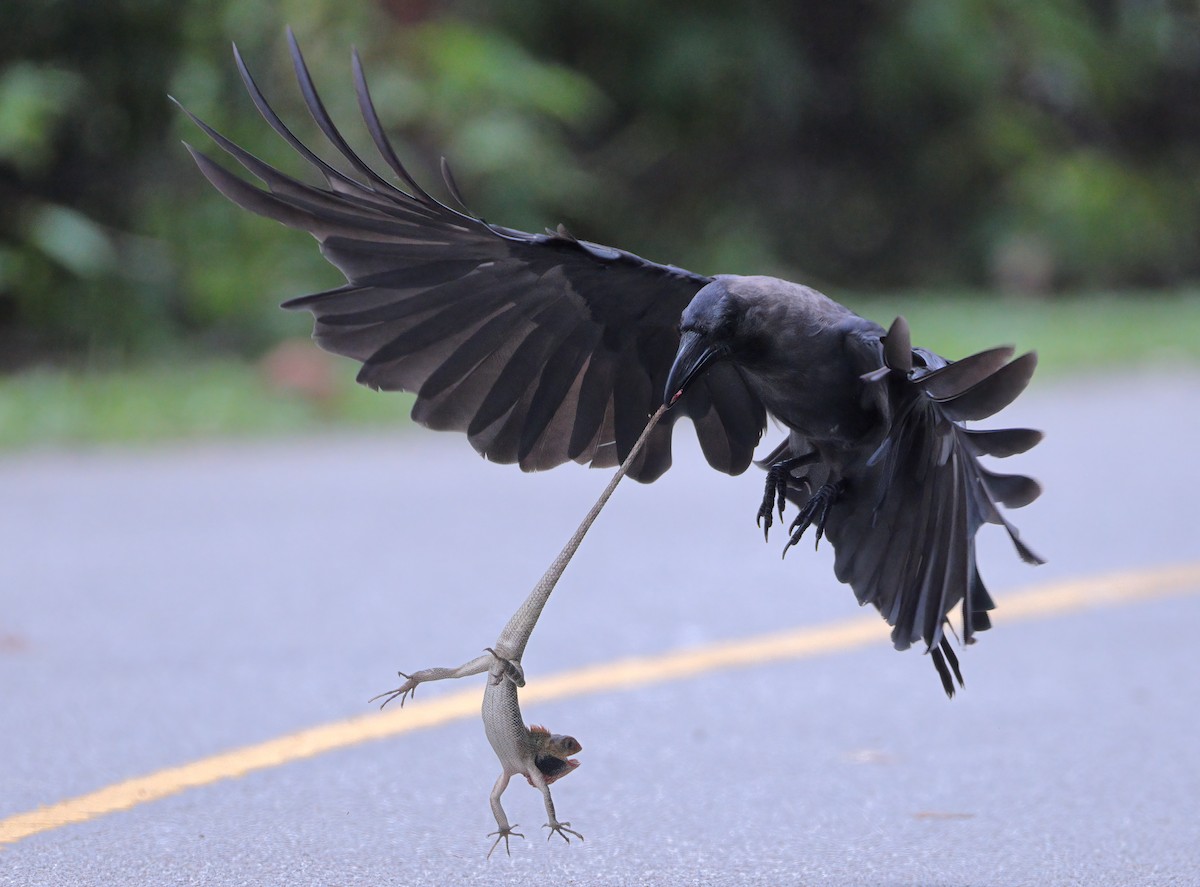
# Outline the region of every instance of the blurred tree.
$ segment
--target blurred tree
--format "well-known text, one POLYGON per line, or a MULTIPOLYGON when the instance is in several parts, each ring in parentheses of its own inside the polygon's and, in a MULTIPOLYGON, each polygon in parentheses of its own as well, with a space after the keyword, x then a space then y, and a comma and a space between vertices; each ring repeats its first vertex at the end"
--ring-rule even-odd
POLYGON ((771 268, 841 285, 875 286, 986 283, 1038 288, 1170 283, 1198 275, 1200 261, 1200 10, 1193 4, 1128 0, 931 0, 729 4, 703 0, 668 0, 653 6, 610 0, 578 0, 570 4, 527 0, 470 7, 548 58, 564 62, 602 85, 619 110, 589 146, 625 229, 643 219, 637 238, 683 263, 706 270, 771 268))
POLYGON ((31 350, 75 350, 156 331, 168 310, 163 296, 164 248, 152 239, 134 236, 138 204, 129 197, 156 162, 147 153, 170 114, 152 85, 164 83, 177 54, 180 36, 172 3, 161 0, 98 3, 8 0, 0 17, 0 218, 0 332, 4 333, 0 362, 22 361, 31 350))
POLYGON ((234 38, 280 114, 311 138, 283 42, 284 23, 294 26, 328 105, 353 142, 371 153, 357 116, 347 61, 351 44, 363 53, 380 113, 418 175, 433 183, 438 154, 447 154, 474 209, 491 220, 534 230, 562 221, 579 234, 703 271, 771 271, 835 288, 998 284, 1028 290, 1180 283, 1200 273, 1200 17, 1194 4, 1161 0, 855 0, 842 4, 753 0, 747 3, 517 0, 385 0, 374 5, 305 0, 252 5, 232 0, 5 0, 0 21, 0 366, 47 359, 108 359, 179 347, 256 353, 308 323, 274 308, 279 299, 339 282, 303 237, 233 210, 202 183, 176 138, 211 147, 164 99, 168 92, 251 150, 294 171, 302 168, 257 117, 236 76, 227 45, 234 38))

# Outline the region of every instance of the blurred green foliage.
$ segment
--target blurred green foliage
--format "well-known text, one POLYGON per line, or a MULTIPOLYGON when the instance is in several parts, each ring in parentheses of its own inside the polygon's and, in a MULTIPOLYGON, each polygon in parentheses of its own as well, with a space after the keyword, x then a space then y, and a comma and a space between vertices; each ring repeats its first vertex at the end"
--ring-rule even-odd
MULTIPOLYGON (((0 375, 0 451, 101 443, 132 444, 214 437, 279 435, 404 426, 413 395, 376 392, 355 383, 356 364, 321 353, 305 341, 286 345, 293 357, 316 358, 316 377, 301 385, 294 375, 271 373, 272 360, 249 362, 232 356, 179 362, 168 355, 100 373, 68 368, 40 368, 18 374, 0 375)), ((1136 367, 1194 373, 1200 354, 1200 289, 1174 292, 1037 299, 958 292, 935 294, 906 291, 852 297, 847 304, 862 315, 884 323, 904 312, 924 344, 949 357, 961 357, 1006 341, 1038 352, 1039 365, 1035 388, 1068 374, 1129 374, 1136 367)))
POLYGON ((835 3, 593 0, 445 0, 389 0, 356 4, 301 0, 256 4, 225 0, 4 0, 0 22, 0 368, 50 362, 108 364, 129 356, 257 355, 282 338, 307 333, 308 319, 277 310, 279 300, 339 283, 308 238, 234 209, 206 186, 178 141, 219 154, 166 99, 167 94, 260 156, 299 174, 303 166, 266 127, 243 92, 228 50, 234 38, 273 105, 307 141, 318 142, 294 84, 282 34, 287 23, 297 32, 325 102, 355 145, 372 154, 357 117, 348 61, 352 44, 362 53, 380 114, 415 175, 433 184, 439 155, 446 154, 473 209, 493 222, 535 230, 563 221, 578 235, 704 272, 771 272, 814 283, 837 295, 854 288, 989 286, 1039 293, 1082 288, 1177 286, 1200 277, 1200 23, 1196 4, 1154 0, 917 0, 835 3))

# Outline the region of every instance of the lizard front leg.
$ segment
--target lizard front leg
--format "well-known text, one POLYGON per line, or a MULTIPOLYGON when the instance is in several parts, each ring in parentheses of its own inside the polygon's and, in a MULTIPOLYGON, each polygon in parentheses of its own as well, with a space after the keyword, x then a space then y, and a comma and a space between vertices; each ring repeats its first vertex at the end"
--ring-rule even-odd
POLYGON ((488 860, 502 839, 505 843, 506 854, 510 856, 509 840, 510 836, 525 838, 523 834, 514 831, 514 827, 510 826, 500 800, 510 781, 512 774, 505 770, 498 779, 492 791, 490 798, 490 805, 498 826, 498 831, 489 833, 489 837, 496 836, 496 840, 488 852, 488 860))
POLYGON ((551 829, 546 839, 549 840, 556 832, 569 844, 568 833, 583 841, 585 836, 569 828, 571 822, 559 822, 556 817, 555 810, 548 783, 536 766, 530 770, 528 776, 529 780, 543 795, 548 821, 543 827, 551 829))

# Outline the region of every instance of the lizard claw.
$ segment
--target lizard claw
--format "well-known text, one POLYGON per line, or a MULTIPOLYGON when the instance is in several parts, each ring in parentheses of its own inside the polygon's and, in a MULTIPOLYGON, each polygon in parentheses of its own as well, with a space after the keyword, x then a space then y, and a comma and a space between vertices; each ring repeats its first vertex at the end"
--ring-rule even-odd
POLYGON ((486 856, 488 860, 502 839, 505 843, 506 855, 511 856, 509 845, 509 840, 510 836, 520 837, 524 840, 524 835, 514 831, 515 825, 511 827, 506 827, 495 832, 489 833, 487 837, 497 836, 495 841, 486 856))
POLYGON ((569 828, 571 822, 560 822, 553 820, 549 823, 547 823, 542 826, 550 829, 547 839, 549 841, 553 834, 557 833, 569 844, 570 840, 567 836, 567 832, 582 841, 585 839, 582 834, 569 828))
POLYGON ((377 695, 368 700, 368 703, 372 703, 378 699, 384 699, 380 706, 381 711, 389 702, 394 701, 398 696, 400 700, 400 705, 402 708, 406 700, 410 695, 415 696, 415 690, 419 683, 413 679, 410 675, 397 671, 398 676, 406 679, 404 684, 397 688, 377 695))
POLYGON ((518 687, 523 687, 525 684, 525 678, 522 667, 519 660, 510 659, 500 656, 492 647, 485 647, 484 650, 490 654, 495 659, 503 665, 504 671, 503 675, 493 679, 493 683, 499 683, 500 680, 507 679, 518 687))

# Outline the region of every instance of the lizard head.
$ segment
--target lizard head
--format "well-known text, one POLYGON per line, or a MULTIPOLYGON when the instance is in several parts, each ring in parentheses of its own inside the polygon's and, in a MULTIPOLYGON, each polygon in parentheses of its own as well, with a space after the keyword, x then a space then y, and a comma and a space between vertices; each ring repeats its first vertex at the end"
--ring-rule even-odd
POLYGON ((536 744, 535 763, 548 785, 568 774, 580 766, 580 762, 569 756, 582 751, 582 746, 574 737, 560 734, 550 734, 546 728, 531 724, 530 733, 536 744))

